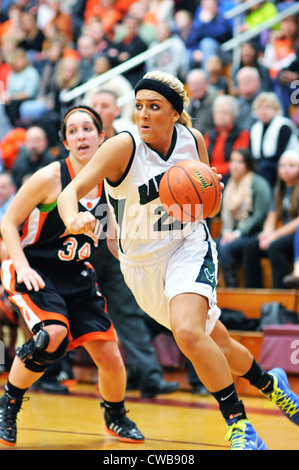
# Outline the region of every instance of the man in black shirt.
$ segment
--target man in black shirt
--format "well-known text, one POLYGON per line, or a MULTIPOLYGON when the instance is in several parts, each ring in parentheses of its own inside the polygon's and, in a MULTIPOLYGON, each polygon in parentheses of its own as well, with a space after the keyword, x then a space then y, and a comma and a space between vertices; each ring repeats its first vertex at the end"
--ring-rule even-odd
POLYGON ((53 155, 49 152, 48 141, 45 131, 41 127, 33 126, 28 128, 26 135, 26 141, 24 147, 21 147, 16 160, 13 166, 12 171, 13 179, 18 190, 21 187, 25 180, 36 171, 54 161, 53 155))

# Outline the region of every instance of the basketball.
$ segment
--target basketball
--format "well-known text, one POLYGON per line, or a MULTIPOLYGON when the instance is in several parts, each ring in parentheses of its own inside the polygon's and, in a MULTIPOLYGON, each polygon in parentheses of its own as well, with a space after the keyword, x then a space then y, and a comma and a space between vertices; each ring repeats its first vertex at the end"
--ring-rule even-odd
POLYGON ((185 222, 193 222, 215 216, 220 210, 221 205, 222 189, 214 171, 207 165, 199 161, 187 160, 178 163, 167 170, 160 181, 159 190, 160 199, 165 210, 176 219, 185 222))

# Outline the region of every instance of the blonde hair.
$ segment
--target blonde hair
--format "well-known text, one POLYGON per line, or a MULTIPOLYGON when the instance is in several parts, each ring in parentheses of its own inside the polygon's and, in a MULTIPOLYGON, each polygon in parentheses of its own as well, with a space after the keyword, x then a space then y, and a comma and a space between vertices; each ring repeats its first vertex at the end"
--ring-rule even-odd
POLYGON ((65 86, 69 86, 67 87, 72 88, 76 86, 79 82, 80 77, 79 72, 79 66, 78 61, 70 57, 67 57, 60 59, 58 66, 56 78, 56 82, 58 86, 61 90, 65 86), (63 68, 68 65, 71 65, 73 68, 73 76, 70 81, 66 84, 64 77, 64 73, 63 68))
POLYGON ((158 71, 151 71, 146 73, 143 78, 147 79, 151 79, 159 81, 167 85, 180 95, 183 101, 184 107, 179 119, 177 122, 187 127, 192 127, 191 118, 187 111, 186 112, 186 107, 189 102, 189 98, 187 93, 182 82, 177 78, 169 73, 158 71))
POLYGON ((278 112, 276 113, 278 114, 282 114, 282 108, 278 99, 275 93, 273 92, 261 92, 255 99, 252 104, 252 109, 255 111, 260 107, 263 102, 265 102, 271 107, 278 112))

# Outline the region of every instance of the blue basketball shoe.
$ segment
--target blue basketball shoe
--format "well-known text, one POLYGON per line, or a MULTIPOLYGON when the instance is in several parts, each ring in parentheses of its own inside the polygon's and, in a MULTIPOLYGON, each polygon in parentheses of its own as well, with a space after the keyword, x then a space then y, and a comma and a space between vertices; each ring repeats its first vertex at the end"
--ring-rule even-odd
POLYGON ((262 440, 254 429, 250 422, 246 418, 238 421, 227 422, 228 430, 227 434, 225 438, 226 440, 230 441, 230 450, 268 450, 267 446, 262 440))
POLYGON ((266 395, 270 399, 270 403, 267 405, 268 407, 273 406, 276 404, 285 415, 290 420, 297 425, 299 425, 299 397, 290 389, 287 376, 284 370, 280 368, 273 368, 268 372, 274 379, 274 388, 272 393, 266 395))

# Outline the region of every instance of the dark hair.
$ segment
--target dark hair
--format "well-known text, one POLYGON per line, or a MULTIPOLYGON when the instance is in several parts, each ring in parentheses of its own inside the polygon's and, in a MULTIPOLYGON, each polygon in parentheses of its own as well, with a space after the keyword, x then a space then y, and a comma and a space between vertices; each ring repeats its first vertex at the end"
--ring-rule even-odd
POLYGON ((255 161, 249 149, 238 148, 231 150, 231 155, 233 152, 237 152, 240 153, 243 157, 244 162, 248 171, 255 171, 255 161))
POLYGON ((102 120, 100 116, 95 110, 90 107, 86 105, 77 105, 79 106, 74 106, 67 110, 67 111, 64 116, 64 118, 61 124, 60 132, 60 136, 61 140, 66 140, 66 123, 67 119, 72 113, 77 111, 80 112, 84 112, 90 115, 99 133, 103 132, 103 125, 102 120))

